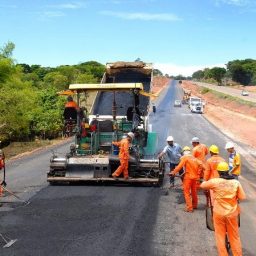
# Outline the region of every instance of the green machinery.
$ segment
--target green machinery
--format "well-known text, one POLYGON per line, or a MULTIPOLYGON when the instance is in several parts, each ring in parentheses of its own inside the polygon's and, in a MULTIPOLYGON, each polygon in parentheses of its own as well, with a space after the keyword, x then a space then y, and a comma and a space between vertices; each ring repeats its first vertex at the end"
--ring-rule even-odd
POLYGON ((145 183, 155 185, 160 185, 163 179, 164 171, 160 162, 155 157, 155 153, 157 141, 157 133, 148 130, 148 115, 140 115, 137 108, 136 99, 139 95, 147 96, 151 96, 149 92, 145 92, 142 83, 104 83, 100 84, 79 84, 70 85, 69 89, 78 94, 78 100, 82 93, 93 91, 108 93, 112 99, 112 115, 99 115, 85 116, 77 115, 77 122, 75 136, 75 143, 70 145, 70 150, 65 157, 60 157, 54 154, 50 161, 50 169, 47 175, 47 179, 49 183, 65 182, 88 181, 94 181, 101 182, 106 181, 132 183, 145 183), (130 131, 134 132, 135 136, 130 149, 129 172, 130 179, 126 180, 121 177, 117 180, 113 179, 111 175, 119 165, 118 149, 113 147, 112 142, 121 140, 130 131), (128 107, 125 115, 118 115, 118 107, 115 101, 116 94, 120 92, 125 93, 126 97, 132 97, 133 106, 128 107))

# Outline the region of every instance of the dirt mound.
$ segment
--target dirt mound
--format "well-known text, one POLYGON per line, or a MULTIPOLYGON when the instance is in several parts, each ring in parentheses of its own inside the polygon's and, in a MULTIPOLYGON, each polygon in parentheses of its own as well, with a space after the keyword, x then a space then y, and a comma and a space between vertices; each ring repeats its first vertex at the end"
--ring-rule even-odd
POLYGON ((160 91, 166 86, 169 84, 170 80, 171 79, 164 76, 155 76, 154 78, 153 76, 153 81, 152 92, 155 93, 159 92, 160 91))

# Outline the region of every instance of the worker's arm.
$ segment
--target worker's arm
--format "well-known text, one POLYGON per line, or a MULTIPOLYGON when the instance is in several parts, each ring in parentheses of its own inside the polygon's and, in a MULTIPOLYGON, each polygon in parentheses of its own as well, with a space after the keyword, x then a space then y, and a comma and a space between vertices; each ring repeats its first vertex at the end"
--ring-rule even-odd
POLYGON ((211 180, 205 181, 201 183, 200 188, 205 189, 203 190, 208 190, 213 188, 214 186, 214 182, 213 184, 212 178, 211 180))
POLYGON ((120 147, 121 143, 122 142, 112 142, 112 144, 118 147, 120 147))
POLYGON ((166 146, 161 153, 158 154, 158 158, 160 159, 161 158, 166 154, 168 146, 166 146))
POLYGON ((175 175, 177 173, 184 167, 185 163, 185 159, 181 159, 180 163, 178 164, 172 172, 170 172, 170 175, 175 175))
POLYGON ((237 197, 239 200, 243 200, 246 199, 246 196, 244 191, 240 183, 238 189, 237 193, 237 197))

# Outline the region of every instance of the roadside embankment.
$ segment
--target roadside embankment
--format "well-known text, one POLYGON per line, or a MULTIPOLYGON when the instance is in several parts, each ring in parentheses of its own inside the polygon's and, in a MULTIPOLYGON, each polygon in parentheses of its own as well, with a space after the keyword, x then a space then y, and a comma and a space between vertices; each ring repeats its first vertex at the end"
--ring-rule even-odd
POLYGON ((191 90, 193 95, 203 98, 207 102, 206 106, 204 116, 224 133, 231 138, 256 148, 256 135, 255 131, 256 123, 256 104, 252 102, 244 101, 240 99, 230 95, 219 92, 203 87, 198 86, 192 82, 184 80, 182 84, 183 88, 191 90))
POLYGON ((155 76, 154 78, 153 76, 153 80, 152 91, 154 93, 160 93, 169 83, 170 82, 170 78, 164 77, 166 76, 155 76))

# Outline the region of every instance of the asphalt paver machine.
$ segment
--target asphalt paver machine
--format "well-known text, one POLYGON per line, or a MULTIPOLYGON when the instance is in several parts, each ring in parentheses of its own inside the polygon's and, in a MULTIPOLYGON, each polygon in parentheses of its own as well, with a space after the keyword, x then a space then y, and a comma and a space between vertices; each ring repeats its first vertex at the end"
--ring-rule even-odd
MULTIPOLYGON (((149 85, 146 84, 147 91, 144 88, 144 80, 137 77, 147 78, 151 76, 151 73, 141 75, 138 71, 137 63, 133 67, 133 63, 126 63, 124 68, 119 62, 113 73, 107 69, 101 84, 73 84, 69 86, 69 90, 77 94, 78 104, 80 95, 93 91, 98 91, 93 105, 92 116, 81 115, 80 110, 77 116, 77 123, 75 131, 75 143, 70 145, 70 151, 63 157, 53 154, 50 161, 50 169, 47 174, 47 181, 53 184, 60 182, 75 182, 88 181, 105 182, 109 181, 113 182, 136 183, 158 185, 162 183, 164 172, 163 164, 159 160, 155 158, 155 154, 157 143, 157 134, 150 130, 148 123, 148 109, 150 97, 154 95, 149 92, 149 85), (129 173, 130 178, 126 180, 121 177, 116 180, 112 178, 112 174, 120 164, 118 154, 118 149, 112 145, 112 142, 121 140, 130 131, 134 132, 135 137, 130 148, 129 173), (128 77, 131 73, 135 81, 141 80, 143 82, 130 82, 132 79, 128 77), (124 71, 124 76, 120 75, 120 70, 124 71), (143 103, 141 108, 140 102, 143 103)), ((111 66, 107 66, 111 70, 111 66)))

